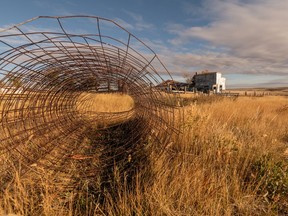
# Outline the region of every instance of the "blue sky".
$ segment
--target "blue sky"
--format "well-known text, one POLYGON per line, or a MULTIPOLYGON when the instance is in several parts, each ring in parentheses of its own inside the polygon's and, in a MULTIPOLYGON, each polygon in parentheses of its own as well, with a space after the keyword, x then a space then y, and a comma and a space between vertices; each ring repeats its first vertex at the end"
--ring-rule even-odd
MULTIPOLYGON (((0 30, 40 15, 56 16, 75 15, 93 15, 108 18, 115 21, 149 45, 158 55, 176 80, 184 80, 184 76, 191 76, 197 71, 205 70, 222 72, 227 79, 227 88, 242 87, 271 87, 288 86, 288 5, 288 0, 205 0, 201 1, 196 0, 86 0, 7 0, 1 2, 0 13, 0 30)), ((82 29, 76 23, 75 28, 82 29)))

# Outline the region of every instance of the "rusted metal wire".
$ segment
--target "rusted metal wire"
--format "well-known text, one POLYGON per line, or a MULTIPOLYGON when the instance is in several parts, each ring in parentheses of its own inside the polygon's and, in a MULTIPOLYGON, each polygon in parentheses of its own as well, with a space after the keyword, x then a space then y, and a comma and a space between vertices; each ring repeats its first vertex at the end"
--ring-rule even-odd
POLYGON ((101 170, 115 162, 132 163, 135 157, 146 157, 152 149, 161 151, 169 142, 175 131, 175 99, 170 95, 159 90, 156 86, 163 81, 162 76, 172 79, 170 74, 152 49, 134 35, 111 20, 93 16, 75 16, 55 17, 41 16, 0 31, 0 116, 1 120, 0 145, 0 173, 9 173, 12 166, 20 167, 24 170, 35 167, 41 167, 48 168, 57 172, 71 173, 77 169, 79 177, 95 175, 95 170, 101 170), (84 105, 83 94, 116 93, 129 94, 134 99, 134 109, 123 112, 101 112, 93 111, 99 104, 91 102, 84 105), (80 111, 78 104, 82 104, 80 111))

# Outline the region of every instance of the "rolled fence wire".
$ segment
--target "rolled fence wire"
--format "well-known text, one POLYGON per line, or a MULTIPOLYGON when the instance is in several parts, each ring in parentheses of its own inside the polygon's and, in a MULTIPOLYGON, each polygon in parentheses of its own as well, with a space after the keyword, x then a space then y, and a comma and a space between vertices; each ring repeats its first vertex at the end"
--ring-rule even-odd
POLYGON ((57 173, 77 174, 77 178, 93 176, 117 162, 123 164, 133 162, 133 158, 143 158, 148 156, 152 151, 161 152, 170 141, 171 137, 179 132, 176 126, 175 116, 176 109, 174 96, 164 91, 158 86, 165 80, 161 77, 172 79, 168 71, 153 50, 148 47, 145 43, 113 21, 108 19, 92 16, 71 16, 55 17, 41 16, 0 31, 0 131, 0 174, 9 176, 12 167, 21 169, 22 174, 35 167, 41 167, 57 173), (134 100, 134 105, 131 109, 119 112, 98 112, 96 108, 101 105, 93 100, 93 95, 106 94, 127 94, 134 100))

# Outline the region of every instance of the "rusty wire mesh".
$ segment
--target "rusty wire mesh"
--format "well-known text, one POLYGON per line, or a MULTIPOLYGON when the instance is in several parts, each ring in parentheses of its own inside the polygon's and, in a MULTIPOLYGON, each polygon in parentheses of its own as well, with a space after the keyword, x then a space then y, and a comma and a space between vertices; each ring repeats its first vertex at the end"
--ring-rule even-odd
POLYGON ((170 75, 155 53, 144 43, 132 34, 113 21, 99 17, 87 16, 45 17, 43 15, 7 29, 0 30, 0 118, 1 123, 0 142, 0 174, 9 173, 12 166, 20 167, 25 172, 34 167, 43 167, 56 172, 72 173, 78 170, 78 177, 85 176, 92 176, 114 163, 132 163, 135 157, 142 158, 147 157, 151 149, 161 150, 168 144, 175 131, 175 115, 174 98, 155 87, 163 81, 162 75, 170 79, 170 75), (97 112, 94 108, 101 105, 91 99, 91 95, 117 92, 131 96, 134 101, 134 108, 121 112, 97 112))

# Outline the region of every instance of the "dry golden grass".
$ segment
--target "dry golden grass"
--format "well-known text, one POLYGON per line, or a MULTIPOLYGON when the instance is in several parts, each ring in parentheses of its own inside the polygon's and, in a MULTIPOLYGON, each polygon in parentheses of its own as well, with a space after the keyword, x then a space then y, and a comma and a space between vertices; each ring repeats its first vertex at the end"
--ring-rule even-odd
POLYGON ((104 93, 100 94, 94 93, 84 93, 78 98, 77 108, 82 111, 93 112, 123 112, 131 110, 134 106, 134 102, 132 98, 129 95, 117 93, 104 93))
POLYGON ((262 95, 269 96, 288 96, 288 89, 287 87, 283 87, 281 88, 250 88, 236 89, 226 90, 226 92, 237 93, 241 94, 239 95, 254 96, 264 96, 262 95))
POLYGON ((146 186, 144 191, 139 190, 138 196, 119 192, 118 204, 111 203, 108 209, 113 209, 114 215, 131 215, 136 212, 140 215, 265 215, 287 214, 288 200, 288 184, 287 163, 283 154, 288 142, 287 135, 287 121, 288 117, 287 98, 277 97, 267 97, 263 98, 240 98, 235 101, 227 98, 211 103, 195 104, 185 108, 185 122, 181 122, 179 126, 183 128, 183 134, 167 147, 166 151, 152 167, 155 174, 152 185, 142 181, 143 176, 138 176, 139 180, 137 187, 142 184, 146 186))
MULTIPOLYGON (((162 155, 150 155, 151 164, 138 169, 132 180, 125 179, 128 175, 119 173, 115 168, 110 190, 104 192, 102 202, 99 202, 92 189, 84 184, 81 191, 69 191, 59 188, 53 188, 47 179, 53 179, 52 174, 46 173, 46 178, 42 178, 35 184, 31 176, 20 177, 16 175, 14 180, 6 189, 1 191, 0 204, 0 214, 14 213, 22 215, 90 215, 210 215, 288 215, 288 167, 287 157, 284 153, 287 148, 288 140, 288 97, 270 96, 268 97, 239 97, 236 101, 228 98, 211 98, 211 104, 208 99, 194 101, 191 105, 182 108, 186 118, 178 123, 178 127, 183 131, 169 145, 162 155), (40 203, 34 202, 40 199, 40 203)), ((90 183, 96 188, 98 183, 96 179, 90 183)), ((133 103, 123 106, 130 110, 133 103)), ((95 111, 108 110, 96 107, 95 111)), ((118 112, 111 107, 108 109, 118 112)), ((87 105, 92 109, 93 105, 87 105)), ((60 177, 56 181, 61 181, 60 177)))
POLYGON ((95 93, 84 93, 79 96, 77 103, 77 111, 81 114, 82 118, 88 121, 95 127, 107 127, 107 125, 111 125, 123 122, 123 121, 132 117, 134 113, 134 100, 130 96, 126 94, 114 93, 103 93, 99 94, 95 93))

